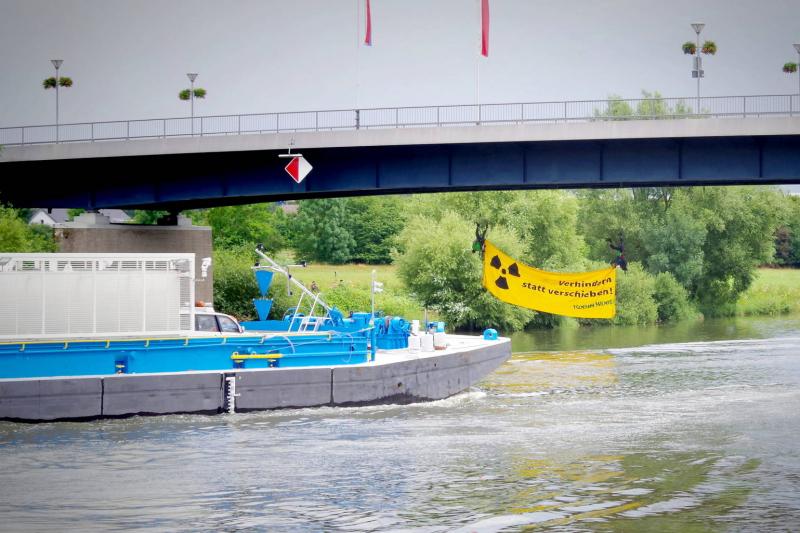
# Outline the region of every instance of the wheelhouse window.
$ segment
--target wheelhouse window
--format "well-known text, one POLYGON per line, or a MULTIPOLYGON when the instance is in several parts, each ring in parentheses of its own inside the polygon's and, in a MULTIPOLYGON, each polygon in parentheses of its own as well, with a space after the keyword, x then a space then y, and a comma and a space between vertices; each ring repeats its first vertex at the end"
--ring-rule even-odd
POLYGON ((239 332, 239 328, 235 321, 227 317, 221 316, 216 316, 219 323, 220 329, 223 332, 232 332, 237 333, 239 332))
POLYGON ((200 331, 218 332, 220 331, 215 317, 213 315, 209 315, 195 314, 195 330, 200 331))

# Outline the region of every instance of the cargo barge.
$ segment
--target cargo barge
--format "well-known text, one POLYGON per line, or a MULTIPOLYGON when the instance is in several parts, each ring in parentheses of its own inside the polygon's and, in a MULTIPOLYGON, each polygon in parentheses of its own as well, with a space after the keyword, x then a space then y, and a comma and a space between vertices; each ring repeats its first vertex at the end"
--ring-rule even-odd
POLYGON ((37 421, 183 413, 219 413, 268 409, 417 402, 446 398, 473 385, 510 357, 510 341, 489 330, 485 336, 440 335, 418 330, 400 317, 376 317, 371 313, 354 313, 347 319, 260 251, 266 265, 254 268, 263 297, 254 301, 260 320, 239 324, 234 318, 194 305, 194 256, 190 254, 3 254, 0 262, 0 419, 37 421), (283 275, 301 292, 298 305, 281 320, 267 320, 271 305, 266 293, 275 274, 283 275))

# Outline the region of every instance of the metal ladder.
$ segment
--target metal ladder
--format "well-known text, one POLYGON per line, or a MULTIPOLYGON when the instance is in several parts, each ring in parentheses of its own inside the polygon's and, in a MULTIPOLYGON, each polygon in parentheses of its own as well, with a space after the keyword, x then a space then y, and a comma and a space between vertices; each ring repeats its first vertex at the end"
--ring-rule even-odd
POLYGON ((317 332, 320 326, 327 317, 321 317, 314 316, 315 309, 320 300, 319 294, 315 294, 308 316, 299 316, 301 306, 303 299, 306 295, 305 293, 301 293, 300 299, 298 301, 293 315, 290 322, 289 330, 291 331, 296 319, 300 319, 300 323, 298 327, 298 332, 302 333, 308 331, 317 332))

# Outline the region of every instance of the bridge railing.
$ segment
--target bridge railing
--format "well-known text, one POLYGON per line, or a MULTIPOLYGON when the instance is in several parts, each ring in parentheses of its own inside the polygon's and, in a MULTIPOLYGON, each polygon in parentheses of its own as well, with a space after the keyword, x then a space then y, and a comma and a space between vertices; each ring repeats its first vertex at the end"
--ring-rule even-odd
POLYGON ((313 131, 321 131, 388 128, 466 126, 474 125, 668 119, 737 118, 776 116, 800 116, 800 95, 760 95, 705 97, 621 99, 408 107, 270 113, 170 118, 12 127, 0 128, 0 144, 5 146, 57 143, 92 142, 136 139, 313 131))

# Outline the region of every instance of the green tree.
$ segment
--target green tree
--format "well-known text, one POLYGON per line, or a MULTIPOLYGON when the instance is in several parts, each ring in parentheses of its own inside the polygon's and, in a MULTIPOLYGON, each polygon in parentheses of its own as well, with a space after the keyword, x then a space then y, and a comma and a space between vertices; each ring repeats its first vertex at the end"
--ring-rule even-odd
POLYGON ((506 224, 518 237, 524 246, 524 259, 538 268, 561 271, 579 269, 583 267, 586 253, 586 245, 578 230, 578 201, 575 196, 563 191, 525 191, 514 194, 504 207, 506 224))
POLYGON ((390 263, 392 259, 391 253, 395 245, 395 238, 403 227, 405 214, 401 204, 401 198, 394 196, 384 196, 382 197, 365 197, 348 199, 346 203, 346 226, 348 231, 353 238, 354 244, 351 253, 350 261, 374 264, 390 263))
POLYGON ((481 191, 477 192, 463 192, 414 195, 406 201, 405 208, 409 216, 422 213, 435 219, 441 219, 445 213, 452 212, 458 213, 466 220, 474 224, 479 223, 492 226, 505 225, 509 222, 507 208, 520 194, 532 194, 528 192, 501 191, 481 191))
POLYGON ((580 228, 585 234, 592 259, 607 260, 612 253, 604 242, 604 234, 624 232, 626 255, 629 261, 641 261, 652 275, 668 271, 677 279, 706 315, 731 314, 738 296, 749 287, 758 265, 769 261, 774 249, 773 236, 783 212, 781 196, 773 190, 761 188, 715 187, 667 189, 663 188, 638 189, 634 191, 592 191, 581 194, 580 228))
POLYGON ((776 231, 775 237, 776 253, 776 263, 781 265, 797 267, 800 266, 800 197, 788 195, 785 199, 785 214, 782 223, 776 231))
MULTIPOLYGON (((471 252, 471 243, 474 237, 474 225, 459 214, 448 211, 439 220, 421 214, 413 216, 400 235, 404 250, 396 259, 399 276, 414 297, 426 307, 435 310, 449 323, 457 328, 478 329, 494 327, 506 332, 522 329, 534 316, 534 312, 501 302, 485 291, 482 285, 482 265, 479 255, 471 252)), ((493 229, 492 240, 511 255, 519 256, 522 252, 517 240, 508 230, 493 229)))
POLYGON ((653 216, 643 228, 643 236, 644 260, 648 271, 652 273, 671 273, 678 282, 692 293, 696 291, 698 280, 703 276, 704 262, 704 253, 703 249, 707 235, 707 230, 703 221, 695 218, 680 205, 662 216, 653 216))
POLYGON ((137 224, 154 225, 158 223, 159 219, 169 214, 169 211, 159 210, 135 210, 131 222, 137 224))
POLYGON ((634 114, 633 109, 627 101, 623 100, 620 95, 612 94, 607 97, 606 109, 602 110, 594 109, 594 116, 598 118, 616 120, 625 120, 631 118, 634 114))
POLYGON ((0 252, 51 252, 56 251, 57 247, 52 234, 52 229, 48 226, 29 226, 27 221, 20 217, 18 211, 12 208, 0 206, 0 252))
POLYGON ((446 193, 430 195, 416 195, 405 205, 410 217, 413 213, 422 213, 438 221, 447 213, 454 212, 471 223, 472 229, 469 233, 474 239, 475 224, 488 224, 490 228, 488 238, 492 240, 495 229, 504 229, 513 232, 523 244, 523 251, 518 257, 538 267, 563 270, 580 266, 585 256, 586 250, 584 240, 577 231, 579 204, 574 194, 564 191, 487 191, 464 193, 446 193))
POLYGON ((692 115, 692 109, 682 100, 673 102, 671 106, 658 91, 650 92, 646 90, 641 90, 641 99, 637 100, 635 109, 627 100, 616 94, 612 94, 607 97, 607 103, 604 109, 594 109, 594 115, 597 119, 610 120, 625 120, 664 119, 692 115))
POLYGON ((648 204, 643 205, 635 200, 633 191, 629 189, 613 189, 605 190, 596 189, 578 192, 580 209, 578 215, 578 230, 584 237, 588 250, 588 258, 608 263, 616 254, 608 245, 607 239, 614 241, 624 238, 625 254, 629 261, 643 261, 646 254, 644 248, 644 229, 649 222, 648 217, 653 211, 648 204))
POLYGON ((273 253, 285 247, 287 242, 281 230, 285 214, 274 204, 252 204, 237 206, 217 207, 201 211, 190 212, 190 216, 194 223, 211 226, 214 249, 237 248, 244 247, 250 249, 254 248, 257 244, 262 243, 266 250, 273 253))
POLYGON ((84 208, 69 208, 67 211, 67 221, 72 221, 78 216, 86 211, 84 208))
POLYGON ((640 263, 629 263, 628 271, 617 276, 617 315, 610 321, 616 325, 644 325, 656 323, 658 319, 658 305, 655 299, 655 278, 644 270, 640 263))
POLYGON ((637 102, 636 113, 637 118, 658 119, 682 117, 692 114, 692 109, 682 100, 673 103, 671 107, 664 99, 658 91, 650 92, 642 89, 642 99, 637 102))
POLYGON ((349 261, 356 243, 348 229, 348 220, 347 199, 319 199, 315 200, 306 200, 301 203, 295 222, 297 227, 297 231, 294 244, 299 255, 304 259, 332 263, 343 263, 349 261))
POLYGON ((697 312, 690 301, 688 292, 686 290, 670 272, 662 272, 655 277, 654 291, 653 295, 657 305, 658 322, 668 322, 685 320, 696 316, 697 312))
POLYGON ((703 275, 698 281, 694 296, 705 315, 730 315, 734 313, 737 299, 752 283, 758 266, 771 261, 774 254, 774 233, 778 223, 779 212, 773 207, 777 192, 754 187, 700 187, 687 189, 687 206, 694 211, 693 215, 706 223, 707 235, 704 245, 703 275))
POLYGON ((258 286, 251 268, 254 263, 254 250, 241 247, 230 249, 215 249, 213 255, 214 305, 217 311, 233 315, 241 320, 252 320, 256 318, 256 312, 251 300, 260 296, 258 286))

